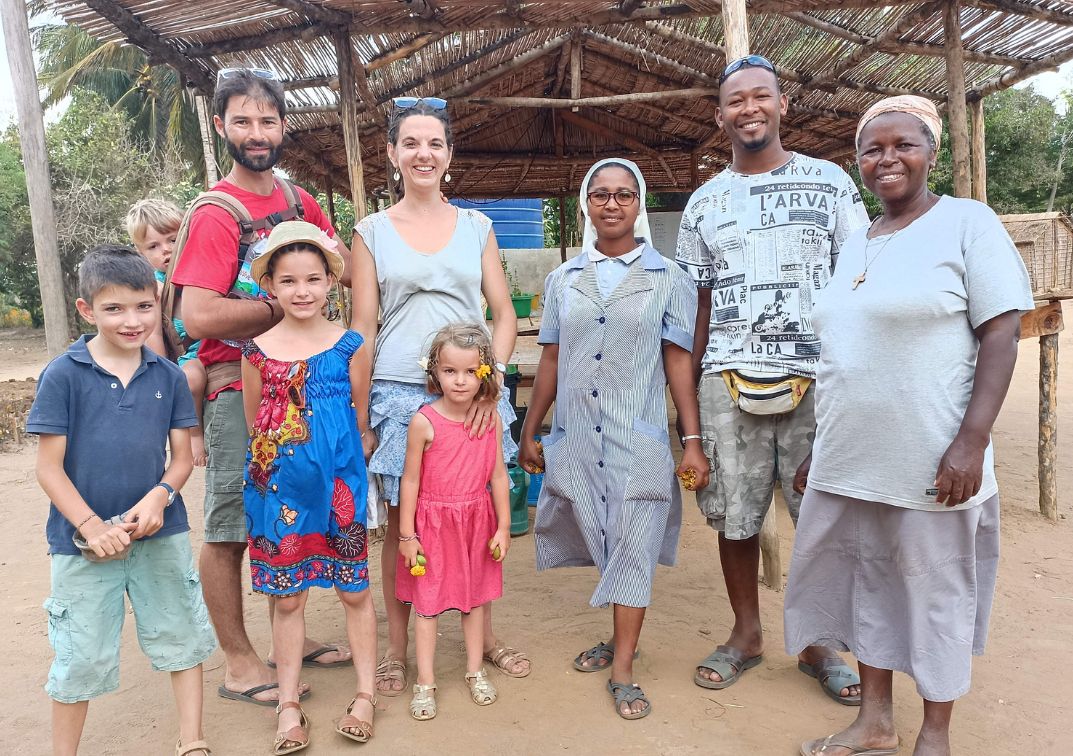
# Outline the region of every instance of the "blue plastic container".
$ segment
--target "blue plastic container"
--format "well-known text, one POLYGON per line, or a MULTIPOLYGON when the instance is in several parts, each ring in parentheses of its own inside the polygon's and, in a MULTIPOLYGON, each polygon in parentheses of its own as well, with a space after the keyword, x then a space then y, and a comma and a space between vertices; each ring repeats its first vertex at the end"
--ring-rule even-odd
POLYGON ((528 474, 528 481, 527 502, 529 506, 536 506, 538 501, 543 479, 544 473, 534 473, 528 474))
POLYGON ((469 200, 454 197, 450 203, 458 207, 476 209, 491 218, 499 247, 505 249, 539 249, 544 247, 544 232, 542 199, 481 199, 469 200))

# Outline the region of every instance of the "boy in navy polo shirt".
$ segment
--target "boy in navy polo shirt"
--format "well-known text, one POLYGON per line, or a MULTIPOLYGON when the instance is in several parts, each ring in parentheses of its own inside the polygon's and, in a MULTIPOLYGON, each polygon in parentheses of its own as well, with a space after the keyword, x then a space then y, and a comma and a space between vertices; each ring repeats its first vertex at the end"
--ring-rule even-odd
POLYGON ((129 247, 103 246, 89 252, 79 268, 79 314, 98 329, 95 336, 84 336, 43 370, 26 430, 40 435, 36 477, 52 503, 46 530, 51 558, 51 595, 44 604, 49 616, 49 639, 55 653, 45 690, 52 700, 53 754, 76 754, 91 699, 118 688, 120 634, 124 617, 124 594, 128 595, 135 617, 140 644, 155 669, 170 672, 178 711, 180 738, 176 747, 177 756, 209 756, 202 732, 202 664, 216 646, 192 560, 185 507, 177 493, 192 471, 190 428, 198 423, 183 371, 143 346, 160 319, 154 271, 146 260, 129 247), (171 447, 171 463, 166 465, 166 444, 171 447))

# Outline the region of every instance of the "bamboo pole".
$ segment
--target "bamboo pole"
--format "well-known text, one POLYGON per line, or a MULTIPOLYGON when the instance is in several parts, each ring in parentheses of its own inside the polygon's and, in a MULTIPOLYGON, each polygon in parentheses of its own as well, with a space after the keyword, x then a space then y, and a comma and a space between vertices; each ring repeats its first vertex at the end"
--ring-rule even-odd
MULTIPOLYGON (((577 100, 581 99, 582 61, 582 41, 576 34, 570 47, 570 99, 577 100)), ((579 107, 575 106, 570 109, 576 113, 579 107)))
POLYGON ((70 337, 60 260, 42 111, 30 37, 26 4, 21 0, 0 0, 0 18, 6 42, 7 56, 14 87, 20 145, 22 153, 31 217, 32 232, 46 336, 46 346, 50 356, 57 356, 66 350, 70 337))
POLYGON ((566 195, 559 195, 558 215, 560 243, 560 254, 561 260, 564 264, 567 259, 566 219, 565 210, 566 195))
POLYGON ((674 99, 693 99, 701 97, 718 97, 718 89, 709 87, 696 87, 683 89, 649 92, 640 92, 612 95, 575 98, 534 97, 520 96, 485 97, 463 97, 460 101, 475 105, 511 108, 569 108, 576 113, 578 107, 611 107, 674 99))
POLYGON ((332 35, 335 48, 339 75, 343 130, 355 223, 366 216, 367 206, 361 150, 358 117, 357 88, 354 61, 349 33, 345 30, 339 30, 332 35))
POLYGON ((956 197, 971 197, 970 148, 966 100, 966 91, 963 48, 958 0, 947 0, 944 10, 944 29, 946 50, 947 108, 947 113, 951 135, 950 141, 954 182, 954 192, 956 197))
POLYGON ((1058 333, 1040 336, 1039 419, 1038 460, 1039 474, 1039 505, 1041 513, 1051 521, 1056 522, 1058 518, 1058 496, 1056 470, 1057 448, 1057 403, 1058 333))
MULTIPOLYGON (((762 554, 763 574, 763 582, 775 591, 780 591, 782 587, 782 567, 774 500, 764 518, 759 535, 759 542, 762 554)), ((724 0, 722 7, 725 40, 726 60, 731 62, 749 54, 749 39, 745 0, 724 0)))
POLYGON ((198 94, 194 98, 202 145, 203 158, 205 166, 205 177, 207 189, 215 185, 219 180, 218 166, 216 161, 214 140, 215 132, 212 123, 211 109, 209 105, 207 96, 198 94))
POLYGON ((984 103, 982 99, 973 101, 970 105, 972 128, 972 180, 973 198, 987 204, 987 170, 986 135, 984 113, 984 103))

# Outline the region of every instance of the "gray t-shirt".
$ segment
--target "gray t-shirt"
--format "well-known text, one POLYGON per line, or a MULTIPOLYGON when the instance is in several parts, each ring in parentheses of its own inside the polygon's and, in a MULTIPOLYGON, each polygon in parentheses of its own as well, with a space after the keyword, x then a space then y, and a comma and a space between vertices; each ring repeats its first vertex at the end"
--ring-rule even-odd
POLYGON ((708 345, 702 363, 705 372, 730 369, 814 377, 820 343, 814 334, 811 319, 814 296, 827 284, 844 240, 868 220, 859 192, 846 172, 831 162, 795 153, 786 164, 770 172, 748 175, 725 169, 694 192, 683 214, 675 259, 690 274, 698 287, 713 289, 708 345))
POLYGON ((355 228, 372 254, 375 263, 379 287, 382 322, 375 343, 373 379, 424 384, 426 374, 419 363, 430 345, 433 335, 446 324, 458 322, 485 323, 481 307, 482 257, 492 226, 488 217, 473 209, 458 209, 455 229, 447 245, 435 254, 424 254, 416 251, 402 239, 385 212, 373 214, 360 221, 355 228))
MULTIPOLYGON (((939 462, 960 428, 973 389, 978 343, 973 329, 1005 312, 1034 309, 1026 267, 996 214, 981 202, 944 196, 928 212, 896 234, 866 240, 866 228, 856 232, 843 246, 837 270, 813 309, 813 323, 822 342, 816 389, 817 434, 808 485, 827 492, 918 510, 948 510, 935 502, 934 484, 939 462), (865 254, 870 262, 866 280, 854 291, 851 283, 865 268, 865 254)), ((980 493, 957 508, 973 507, 997 493, 990 443, 985 455, 980 493)))

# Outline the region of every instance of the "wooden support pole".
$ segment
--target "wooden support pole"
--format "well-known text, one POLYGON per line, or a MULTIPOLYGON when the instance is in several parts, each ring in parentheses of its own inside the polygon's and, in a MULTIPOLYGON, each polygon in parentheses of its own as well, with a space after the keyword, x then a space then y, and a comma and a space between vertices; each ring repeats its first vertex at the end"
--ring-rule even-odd
POLYGON ((1058 337, 1058 333, 1040 336, 1039 419, 1038 462, 1039 472, 1039 505, 1041 514, 1053 522, 1058 522, 1058 496, 1056 470, 1057 454, 1057 420, 1058 337))
POLYGON ((205 166, 205 181, 207 189, 215 185, 219 180, 218 167, 215 155, 215 130, 213 125, 211 109, 207 95, 195 94, 195 104, 202 144, 203 158, 205 166))
MULTIPOLYGON (((570 47, 570 96, 572 100, 577 100, 581 98, 582 60, 582 44, 580 39, 576 35, 570 47)), ((577 112, 579 107, 573 106, 571 112, 577 112)))
POLYGON ((338 232, 336 215, 334 197, 334 184, 332 172, 328 171, 327 178, 326 194, 329 218, 333 228, 338 232))
MULTIPOLYGON (((726 56, 726 61, 733 61, 749 54, 749 35, 745 0, 724 0, 722 7, 726 56)), ((774 500, 763 521, 759 536, 763 568, 763 582, 775 591, 782 590, 782 568, 774 500)))
POLYGON ((564 264, 567 259, 566 217, 565 212, 566 195, 559 195, 558 215, 560 243, 560 254, 561 260, 564 264))
POLYGON ((0 0, 0 14, 15 97, 19 137, 24 167, 45 329, 46 346, 50 356, 57 356, 65 351, 69 343, 68 314, 64 291, 49 170, 42 110, 29 30, 25 0, 0 0))
POLYGON ((947 0, 944 10, 944 28, 946 52, 947 105, 955 196, 966 198, 971 197, 970 148, 966 99, 964 56, 958 0, 947 0))
POLYGON ((987 170, 986 133, 984 111, 984 100, 974 100, 970 105, 972 128, 972 182, 973 198, 987 204, 987 170))
POLYGON ((332 35, 336 53, 340 85, 340 96, 342 108, 342 122, 347 160, 348 173, 350 181, 355 223, 365 217, 367 209, 364 175, 361 153, 358 114, 357 89, 358 85, 356 76, 349 32, 345 30, 339 30, 332 35))

